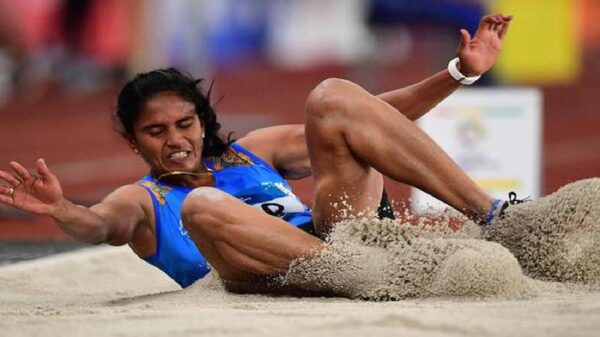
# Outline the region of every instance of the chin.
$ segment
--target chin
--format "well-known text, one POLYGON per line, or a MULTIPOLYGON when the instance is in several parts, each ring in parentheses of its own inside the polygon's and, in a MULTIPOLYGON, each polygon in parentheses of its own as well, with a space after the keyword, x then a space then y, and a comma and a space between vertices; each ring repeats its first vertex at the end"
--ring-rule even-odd
POLYGON ((192 164, 184 165, 179 165, 171 169, 171 171, 175 171, 176 170, 178 171, 195 172, 199 171, 202 166, 196 163, 192 164))
POLYGON ((172 163, 166 163, 162 162, 160 166, 161 168, 164 172, 181 171, 193 172, 201 167, 201 165, 195 162, 172 163))

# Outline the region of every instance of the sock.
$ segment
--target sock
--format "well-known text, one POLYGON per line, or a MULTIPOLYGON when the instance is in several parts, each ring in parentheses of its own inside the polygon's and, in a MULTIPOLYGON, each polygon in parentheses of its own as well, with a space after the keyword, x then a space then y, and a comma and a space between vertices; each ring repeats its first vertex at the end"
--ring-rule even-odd
POLYGON ((498 214, 501 209, 501 205, 503 205, 504 201, 500 199, 495 199, 492 204, 491 210, 490 210, 480 223, 480 226, 486 228, 490 226, 492 221, 497 214, 498 214))

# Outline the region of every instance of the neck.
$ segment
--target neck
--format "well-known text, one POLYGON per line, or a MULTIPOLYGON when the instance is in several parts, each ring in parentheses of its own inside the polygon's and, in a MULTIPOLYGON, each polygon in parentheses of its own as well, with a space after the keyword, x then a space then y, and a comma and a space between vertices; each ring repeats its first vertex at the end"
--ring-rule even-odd
POLYGON ((155 179, 161 182, 166 183, 170 185, 190 187, 214 186, 214 176, 211 170, 203 166, 203 170, 199 172, 183 171, 172 171, 163 173, 158 175, 154 173, 151 174, 155 179))

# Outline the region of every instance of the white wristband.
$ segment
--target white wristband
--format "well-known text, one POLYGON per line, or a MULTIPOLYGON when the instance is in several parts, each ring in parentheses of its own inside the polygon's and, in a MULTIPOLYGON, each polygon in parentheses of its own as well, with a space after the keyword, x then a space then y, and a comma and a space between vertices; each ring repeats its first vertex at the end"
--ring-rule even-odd
POLYGON ((471 85, 481 77, 481 75, 476 76, 468 77, 464 75, 458 70, 457 65, 459 62, 459 58, 457 57, 453 59, 448 63, 448 68, 447 68, 451 77, 462 84, 467 85, 471 85))

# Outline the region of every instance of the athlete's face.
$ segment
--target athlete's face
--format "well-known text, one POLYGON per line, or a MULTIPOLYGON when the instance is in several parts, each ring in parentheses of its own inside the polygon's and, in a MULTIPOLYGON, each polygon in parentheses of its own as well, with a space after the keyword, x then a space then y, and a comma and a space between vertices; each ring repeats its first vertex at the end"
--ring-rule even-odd
POLYGON ((202 166, 201 156, 203 145, 204 131, 193 104, 183 99, 173 92, 164 92, 147 101, 134 125, 134 133, 130 141, 131 146, 139 151, 144 160, 149 164, 154 175, 159 175, 167 172, 178 171, 198 172, 202 166))

